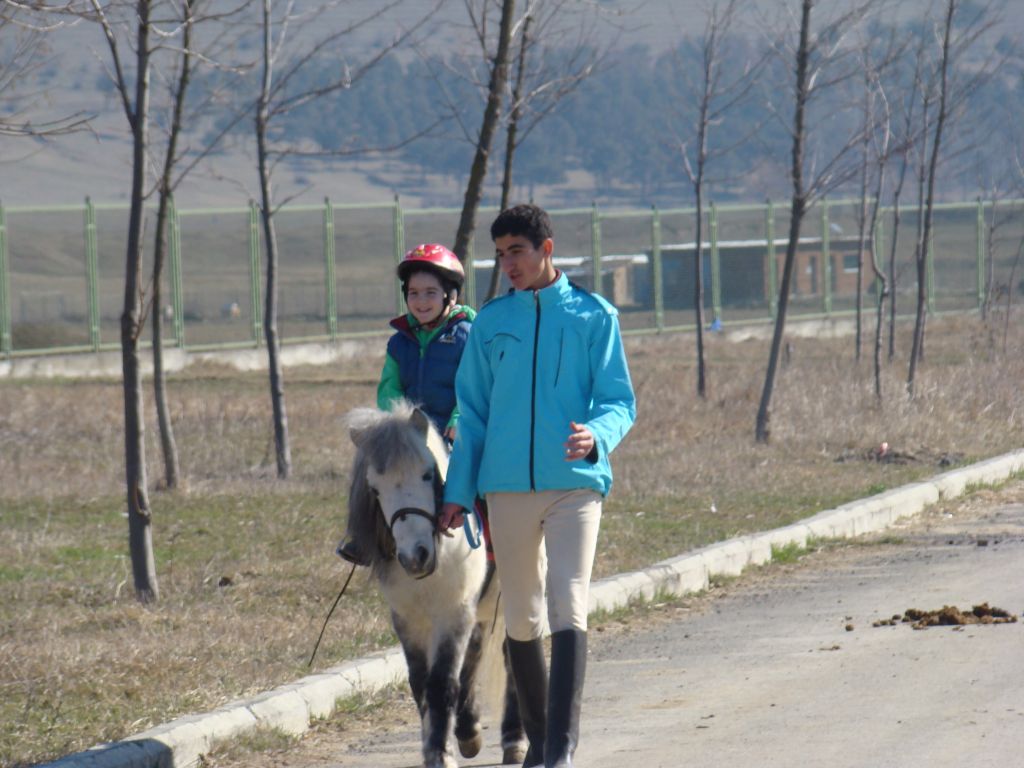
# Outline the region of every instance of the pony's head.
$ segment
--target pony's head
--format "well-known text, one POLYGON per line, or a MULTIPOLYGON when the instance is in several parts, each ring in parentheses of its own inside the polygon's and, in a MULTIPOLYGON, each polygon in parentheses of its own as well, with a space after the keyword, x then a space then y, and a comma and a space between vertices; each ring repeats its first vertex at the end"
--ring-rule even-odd
POLYGON ((429 576, 437 565, 437 517, 439 513, 448 461, 448 454, 442 438, 424 413, 407 402, 395 403, 391 413, 370 409, 357 409, 349 415, 348 422, 351 439, 356 447, 349 498, 349 515, 364 532, 363 539, 376 541, 375 551, 370 555, 376 565, 395 557, 409 575, 417 579, 429 576))

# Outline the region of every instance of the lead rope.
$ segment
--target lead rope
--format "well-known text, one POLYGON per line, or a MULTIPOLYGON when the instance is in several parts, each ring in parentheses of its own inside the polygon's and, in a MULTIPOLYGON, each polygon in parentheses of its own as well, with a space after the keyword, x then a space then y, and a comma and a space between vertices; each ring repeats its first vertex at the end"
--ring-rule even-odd
POLYGON ((307 666, 311 668, 326 628, 328 622, 346 590, 353 576, 357 566, 353 564, 341 590, 335 600, 326 617, 307 666))
POLYGON ((473 509, 468 511, 472 514, 464 514, 463 526, 467 540, 471 549, 478 549, 481 545, 483 538, 483 522, 480 513, 474 504, 473 509), (470 520, 471 516, 475 517, 477 524, 477 533, 474 534, 470 520))

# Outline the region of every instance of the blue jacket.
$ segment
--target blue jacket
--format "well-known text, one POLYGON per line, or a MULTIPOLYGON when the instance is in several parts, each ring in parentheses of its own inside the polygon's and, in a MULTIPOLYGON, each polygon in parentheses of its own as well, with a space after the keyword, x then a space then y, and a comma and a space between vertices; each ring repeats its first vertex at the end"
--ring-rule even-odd
POLYGON ((592 489, 606 496, 613 482, 609 456, 635 420, 635 401, 619 329, 617 310, 600 297, 571 284, 563 273, 552 285, 538 291, 514 291, 485 305, 477 316, 455 380, 460 416, 446 484, 445 500, 471 509, 475 496, 495 492, 592 489), (571 421, 587 426, 596 439, 595 450, 587 458, 571 462, 565 461, 565 446, 571 421))
MULTIPOLYGON (((464 350, 474 314, 469 307, 457 307, 442 328, 428 334, 410 324, 408 316, 404 315, 391 321, 391 326, 397 330, 388 341, 387 355, 397 363, 398 383, 402 395, 422 408, 442 434, 447 427, 456 405, 454 382, 460 359, 464 350)), ((377 398, 383 397, 381 389, 394 389, 394 386, 381 386, 377 398)), ((390 407, 390 402, 382 407, 390 407)))

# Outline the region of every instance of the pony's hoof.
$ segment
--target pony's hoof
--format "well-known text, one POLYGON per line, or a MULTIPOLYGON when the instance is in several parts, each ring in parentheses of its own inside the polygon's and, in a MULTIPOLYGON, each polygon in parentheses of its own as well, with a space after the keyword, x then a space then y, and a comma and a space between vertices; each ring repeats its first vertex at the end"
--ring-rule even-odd
POLYGON ((464 758, 473 758, 479 753, 483 745, 483 739, 482 734, 478 733, 467 739, 458 741, 460 753, 464 758))
POLYGON ((427 758, 424 762, 424 768, 458 768, 458 764, 452 756, 448 754, 441 754, 427 758))
POLYGON ((518 743, 504 747, 503 752, 502 764, 507 765, 523 765, 527 754, 527 747, 525 743, 518 743))

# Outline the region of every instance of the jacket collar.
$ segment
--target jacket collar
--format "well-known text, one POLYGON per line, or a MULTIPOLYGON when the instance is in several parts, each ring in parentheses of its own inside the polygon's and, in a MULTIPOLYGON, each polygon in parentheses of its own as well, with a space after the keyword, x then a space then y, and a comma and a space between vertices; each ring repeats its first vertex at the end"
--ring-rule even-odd
MULTIPOLYGON (((415 331, 425 330, 421 326, 409 312, 393 319, 389 323, 391 327, 400 332, 415 339, 415 331)), ((434 331, 444 328, 445 329, 462 320, 467 319, 469 315, 463 306, 457 304, 449 314, 442 326, 432 329, 434 331)))
POLYGON ((518 300, 532 305, 536 297, 542 307, 558 304, 572 292, 572 285, 563 271, 559 270, 558 275, 552 284, 536 291, 532 290, 514 291, 514 297, 518 300))

